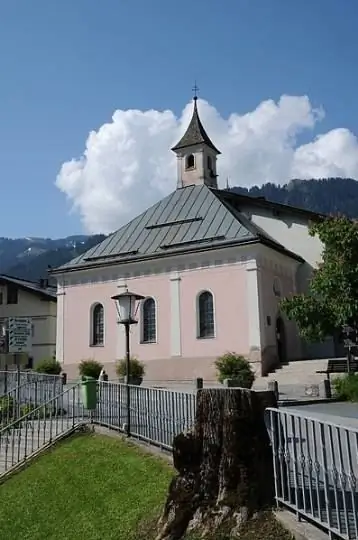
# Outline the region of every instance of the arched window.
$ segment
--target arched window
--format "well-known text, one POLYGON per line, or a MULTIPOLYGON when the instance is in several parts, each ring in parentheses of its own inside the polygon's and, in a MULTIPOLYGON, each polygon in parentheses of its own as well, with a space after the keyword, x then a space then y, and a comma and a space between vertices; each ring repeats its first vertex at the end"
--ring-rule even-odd
POLYGON ((98 303, 92 307, 91 326, 91 345, 95 346, 99 346, 104 344, 104 309, 102 304, 98 303))
POLYGON ((281 283, 278 277, 275 277, 273 283, 273 291, 275 296, 277 297, 281 297, 281 283))
POLYGON ((207 156, 207 166, 210 172, 211 170, 212 172, 212 160, 211 156, 207 156))
POLYGON ((191 154, 186 157, 186 169, 194 168, 195 166, 195 159, 193 154, 191 154))
POLYGON ((198 338, 211 338, 215 336, 214 308, 213 296, 211 292, 207 291, 203 291, 198 298, 198 303, 197 307, 198 313, 198 338))
POLYGON ((157 335, 156 326, 156 304, 154 298, 148 298, 143 302, 142 309, 142 343, 152 343, 156 342, 157 335))

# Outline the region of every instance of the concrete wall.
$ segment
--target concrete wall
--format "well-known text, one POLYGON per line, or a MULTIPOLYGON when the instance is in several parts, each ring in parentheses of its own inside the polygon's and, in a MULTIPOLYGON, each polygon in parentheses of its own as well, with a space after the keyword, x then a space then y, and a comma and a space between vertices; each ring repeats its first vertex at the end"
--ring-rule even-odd
POLYGON ((242 206, 242 210, 251 218, 252 222, 256 224, 260 227, 272 238, 281 244, 287 249, 301 256, 306 262, 299 267, 296 277, 296 282, 297 292, 304 292, 307 288, 307 284, 312 272, 312 268, 316 268, 319 263, 322 262, 322 254, 323 246, 318 237, 311 237, 308 232, 308 219, 303 216, 293 216, 289 214, 278 213, 271 209, 251 206, 246 204, 242 206))
MULTIPOLYGON (((254 207, 246 204, 241 207, 242 209, 254 223, 261 227, 266 233, 289 250, 301 256, 306 262, 298 266, 295 277, 295 287, 297 293, 303 293, 307 291, 308 284, 312 274, 312 269, 316 268, 318 264, 322 262, 322 257, 323 245, 318 237, 310 237, 308 230, 309 220, 303 216, 293 216, 288 213, 277 212, 271 209, 254 207)), ((305 358, 325 358, 335 356, 334 342, 332 338, 328 338, 322 343, 302 343, 300 349, 300 354, 305 358)), ((290 286, 286 285, 284 296, 288 295, 290 286)))
POLYGON ((302 348, 297 326, 294 322, 288 320, 279 308, 279 304, 282 298, 295 294, 296 290, 295 276, 298 264, 293 260, 283 255, 278 254, 267 248, 263 248, 259 262, 260 267, 259 280, 262 316, 262 341, 261 345, 263 353, 263 371, 266 372, 276 365, 278 360, 277 353, 276 324, 278 317, 282 319, 284 326, 286 346, 285 350, 287 362, 288 361, 300 358, 302 354, 302 348))

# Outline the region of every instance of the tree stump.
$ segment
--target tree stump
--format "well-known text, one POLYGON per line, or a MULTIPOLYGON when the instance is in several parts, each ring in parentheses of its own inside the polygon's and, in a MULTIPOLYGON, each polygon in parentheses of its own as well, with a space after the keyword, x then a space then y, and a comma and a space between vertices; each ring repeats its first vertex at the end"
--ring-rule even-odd
POLYGON ((264 419, 265 407, 278 406, 274 392, 255 392, 243 389, 205 389, 198 392, 195 425, 190 433, 177 435, 173 442, 173 456, 178 475, 172 480, 164 510, 158 525, 159 532, 156 540, 178 540, 188 531, 198 531, 202 538, 212 535, 217 529, 225 527, 231 532, 238 531, 242 524, 274 504, 274 487, 273 462, 270 442, 264 419))

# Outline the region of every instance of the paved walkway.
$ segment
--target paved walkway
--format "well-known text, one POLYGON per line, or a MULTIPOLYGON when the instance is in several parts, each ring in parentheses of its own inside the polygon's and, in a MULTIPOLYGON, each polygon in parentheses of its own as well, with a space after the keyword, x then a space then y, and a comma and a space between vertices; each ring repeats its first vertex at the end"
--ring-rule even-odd
POLYGON ((326 422, 330 422, 343 427, 350 427, 358 429, 358 403, 340 402, 336 402, 334 403, 318 403, 307 405, 299 405, 299 403, 289 407, 282 406, 281 409, 284 409, 290 412, 296 412, 312 418, 326 422))

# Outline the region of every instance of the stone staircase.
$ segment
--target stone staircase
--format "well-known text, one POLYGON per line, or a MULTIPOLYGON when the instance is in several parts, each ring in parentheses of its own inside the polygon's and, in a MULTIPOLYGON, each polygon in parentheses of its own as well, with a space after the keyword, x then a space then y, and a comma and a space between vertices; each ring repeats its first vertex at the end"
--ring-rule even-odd
POLYGON ((325 374, 318 374, 317 371, 323 371, 327 369, 328 359, 315 359, 311 360, 306 360, 292 361, 283 365, 264 377, 259 377, 254 384, 254 389, 259 390, 266 390, 269 382, 277 381, 281 399, 288 399, 301 400, 310 397, 324 398, 324 389, 323 382, 326 377, 325 374), (311 395, 317 393, 317 388, 312 389, 312 385, 318 385, 319 396, 311 395))

